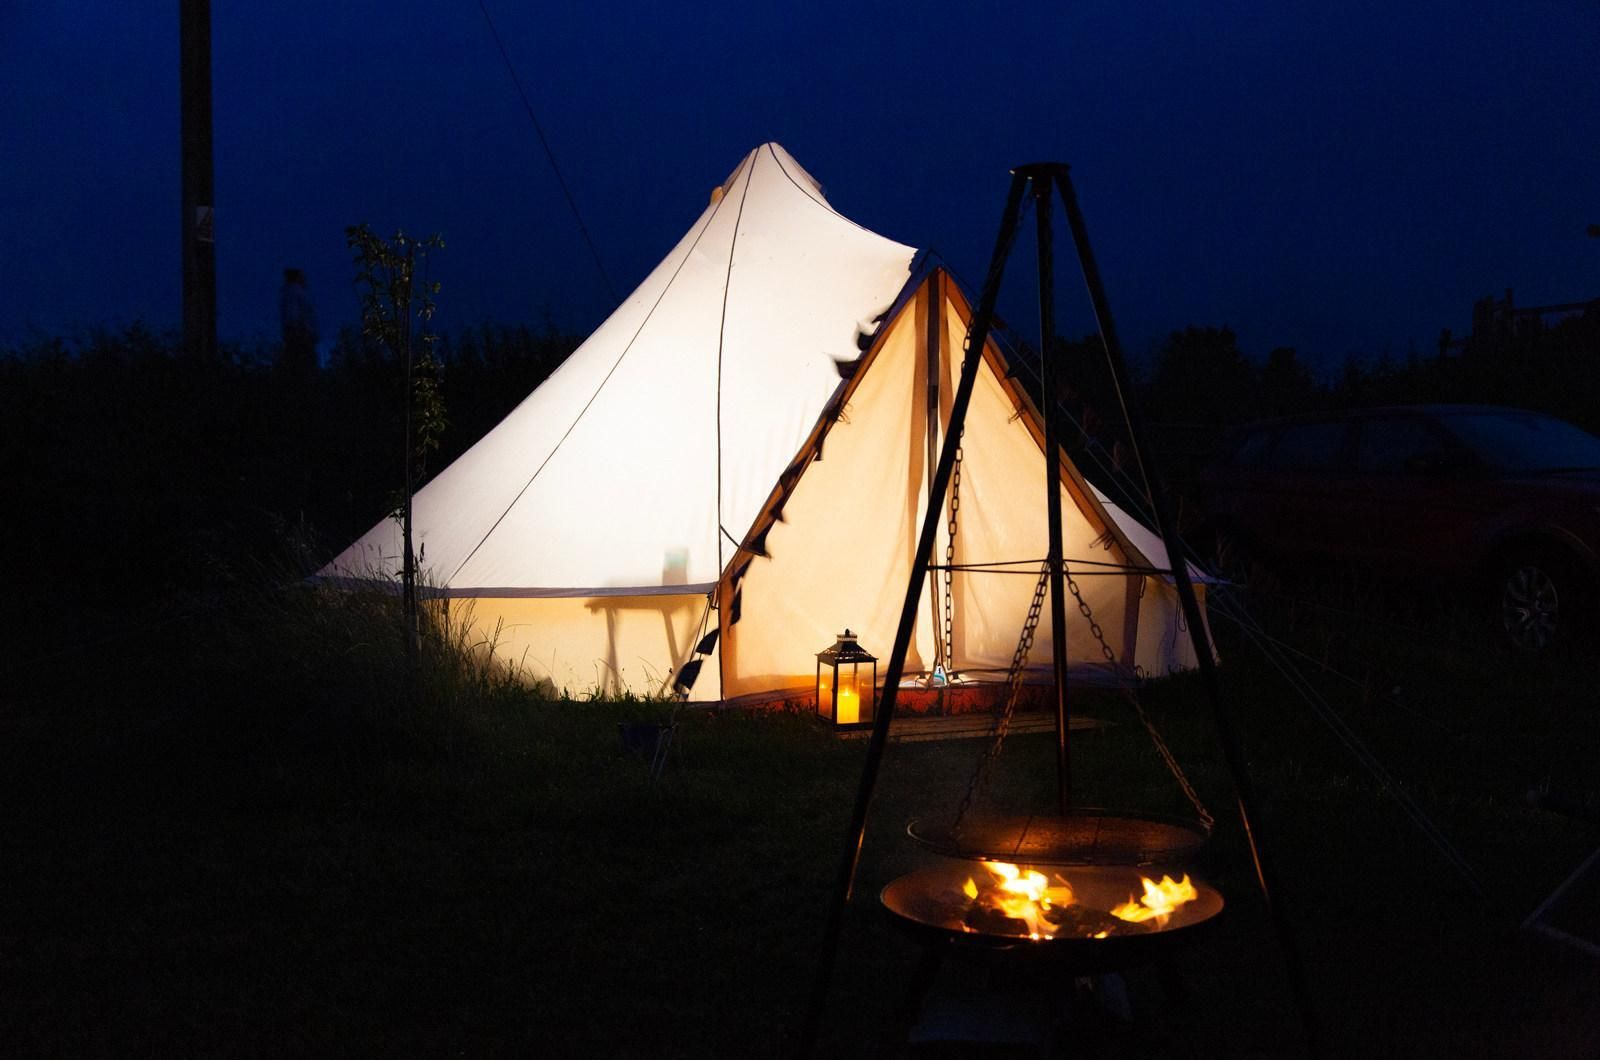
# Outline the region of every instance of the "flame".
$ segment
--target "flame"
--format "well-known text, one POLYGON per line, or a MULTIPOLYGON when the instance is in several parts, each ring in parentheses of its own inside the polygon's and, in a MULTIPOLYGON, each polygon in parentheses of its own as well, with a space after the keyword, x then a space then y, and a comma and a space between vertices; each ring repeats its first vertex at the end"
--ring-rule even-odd
POLYGON ((1111 910, 1112 915, 1129 922, 1138 923, 1155 918, 1158 925, 1164 924, 1168 916, 1180 906, 1197 898, 1199 894, 1186 873, 1180 881, 1174 881, 1165 874, 1159 884, 1146 877, 1140 877, 1145 895, 1136 900, 1131 894, 1127 902, 1111 910))
MULTIPOLYGON (((1056 938, 1066 921, 1079 922, 1079 918, 1068 918, 1064 910, 1079 901, 1069 881, 1059 874, 1048 877, 1040 871, 1005 862, 982 862, 987 875, 968 876, 960 889, 974 912, 996 914, 1021 926, 1027 937, 1036 940, 1056 938)), ((1186 873, 1179 882, 1164 874, 1159 882, 1140 875, 1143 897, 1129 896, 1128 901, 1109 911, 1112 916, 1129 923, 1153 922, 1160 929, 1178 908, 1198 898, 1198 890, 1186 873)), ((1119 932, 1114 928, 1105 928, 1083 936, 1102 939, 1119 932)), ((963 929, 970 932, 986 929, 964 922, 963 929)), ((1006 933, 1015 929, 998 929, 1006 933)))
POLYGON ((975 880, 969 877, 962 889, 967 898, 996 910, 1009 919, 1020 921, 1026 926, 1030 938, 1037 940, 1054 938, 1057 925, 1046 916, 1052 909, 1072 904, 1075 900, 1070 884, 1058 876, 1054 887, 1044 874, 1032 869, 1023 869, 1014 864, 1001 862, 985 862, 984 866, 993 878, 981 889, 975 880))

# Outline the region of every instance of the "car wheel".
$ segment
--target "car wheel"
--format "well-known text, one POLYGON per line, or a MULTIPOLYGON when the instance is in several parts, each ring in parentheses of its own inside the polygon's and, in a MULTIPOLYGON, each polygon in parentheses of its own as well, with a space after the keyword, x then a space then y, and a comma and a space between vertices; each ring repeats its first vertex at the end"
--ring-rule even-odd
POLYGON ((1551 651, 1570 637, 1577 604, 1577 586, 1566 565, 1553 557, 1534 553, 1514 557, 1501 565, 1498 580, 1500 628, 1511 647, 1524 654, 1541 654, 1551 651))

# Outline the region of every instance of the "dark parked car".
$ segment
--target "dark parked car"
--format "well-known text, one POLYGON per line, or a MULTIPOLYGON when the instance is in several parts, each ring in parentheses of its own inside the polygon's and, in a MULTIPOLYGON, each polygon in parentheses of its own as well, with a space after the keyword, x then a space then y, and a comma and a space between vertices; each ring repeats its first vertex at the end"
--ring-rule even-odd
POLYGON ((1202 472, 1199 501, 1213 531, 1223 572, 1246 554, 1270 561, 1341 560, 1394 573, 1486 587, 1496 620, 1515 647, 1537 653, 1569 638, 1591 618, 1600 580, 1600 438, 1545 414, 1489 406, 1410 406, 1325 414, 1255 424, 1232 434, 1216 461, 1202 472))

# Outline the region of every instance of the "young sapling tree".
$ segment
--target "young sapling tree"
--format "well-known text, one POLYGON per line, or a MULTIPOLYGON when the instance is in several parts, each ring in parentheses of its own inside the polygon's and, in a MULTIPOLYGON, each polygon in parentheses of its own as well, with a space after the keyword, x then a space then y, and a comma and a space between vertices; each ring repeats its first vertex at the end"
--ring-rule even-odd
POLYGON ((438 449, 447 421, 439 381, 439 366, 434 354, 438 338, 432 327, 440 284, 429 277, 429 254, 445 246, 439 233, 420 240, 399 231, 389 240, 375 234, 368 224, 347 227, 347 244, 353 252, 356 286, 360 295, 363 334, 404 368, 404 440, 402 489, 390 515, 400 523, 402 538, 402 610, 407 657, 415 665, 419 654, 421 633, 417 589, 417 555, 413 546, 413 493, 425 477, 427 457, 438 449))

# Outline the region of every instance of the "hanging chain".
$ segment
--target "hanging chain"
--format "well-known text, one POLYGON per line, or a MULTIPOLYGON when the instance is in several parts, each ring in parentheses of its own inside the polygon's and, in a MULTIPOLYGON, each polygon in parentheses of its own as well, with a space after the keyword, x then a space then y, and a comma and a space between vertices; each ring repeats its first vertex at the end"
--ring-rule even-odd
MULTIPOLYGON (((1023 688, 1023 675, 1036 633, 1048 587, 1049 565, 1047 561, 1042 568, 1006 679, 1006 697, 1003 713, 996 719, 990 744, 978 761, 956 813, 953 831, 959 836, 963 822, 984 785, 990 766, 1000 755, 1023 688)), ((1208 834, 1214 830, 1215 820, 1145 710, 1138 696, 1131 687, 1122 686, 1121 691, 1133 709, 1160 756, 1194 810, 1203 830, 1208 834)), ((1066 584, 1108 663, 1116 667, 1116 657, 1070 569, 1063 565, 1066 584)))
POLYGON ((990 745, 978 761, 958 809, 953 829, 958 836, 963 822, 985 781, 989 767, 1000 754, 1023 687, 1023 675, 1041 616, 1049 579, 1049 565, 1047 561, 1043 566, 1031 600, 1026 619, 1007 674, 1005 704, 1002 713, 995 721, 990 745))
POLYGON ((964 452, 962 446, 964 428, 958 435, 953 471, 947 527, 946 566, 944 578, 944 661, 946 686, 952 679, 955 673, 953 647, 953 603, 955 544, 958 531, 958 516, 960 505, 960 488, 964 452))
MULTIPOLYGON (((1139 698, 1131 686, 1122 685, 1121 691, 1132 707, 1159 754, 1195 811, 1204 831, 1208 834, 1213 830, 1215 821, 1162 737, 1148 716, 1139 698)), ((1114 669, 1117 664, 1116 657, 1106 640, 1103 631, 1070 571, 1064 564, 1066 583, 1100 648, 1105 659, 1114 669)))

